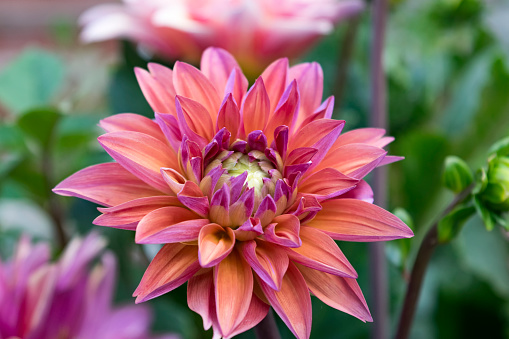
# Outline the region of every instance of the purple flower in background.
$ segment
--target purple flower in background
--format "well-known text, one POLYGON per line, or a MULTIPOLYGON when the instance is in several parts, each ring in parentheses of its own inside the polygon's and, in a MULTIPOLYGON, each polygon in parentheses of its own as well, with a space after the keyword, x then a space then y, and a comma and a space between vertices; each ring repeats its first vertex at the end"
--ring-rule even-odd
MULTIPOLYGON (((0 260, 0 339, 8 338, 33 339, 143 339, 154 338, 148 334, 151 317, 149 309, 143 306, 111 307, 115 283, 116 261, 112 253, 108 252, 101 254, 105 246, 105 240, 93 233, 84 238, 75 238, 67 247, 58 261, 54 263, 50 262, 50 248, 48 244, 42 243, 32 244, 27 237, 22 237, 12 258, 6 261, 0 260)), ((166 335, 157 339, 178 339, 173 335, 166 335)))

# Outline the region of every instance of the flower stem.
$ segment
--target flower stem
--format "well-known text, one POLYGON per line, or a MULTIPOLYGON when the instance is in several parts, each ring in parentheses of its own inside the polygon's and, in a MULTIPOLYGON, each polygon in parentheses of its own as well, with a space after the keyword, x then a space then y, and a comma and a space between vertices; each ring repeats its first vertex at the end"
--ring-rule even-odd
POLYGON ((260 339, 280 339, 281 337, 279 333, 272 309, 270 309, 267 315, 255 328, 256 336, 260 339))
POLYGON ((336 76, 336 79, 334 89, 334 97, 337 104, 338 102, 338 107, 341 102, 346 86, 348 72, 349 66, 354 48, 359 24, 360 23, 361 15, 357 15, 352 18, 348 20, 346 30, 341 46, 340 54, 336 76))
POLYGON ((410 279, 401 313, 397 333, 395 339, 404 339, 408 338, 416 308, 422 284, 428 264, 435 248, 438 244, 438 225, 440 220, 449 213, 471 193, 475 185, 472 184, 459 194, 454 199, 435 222, 428 231, 422 242, 418 252, 411 272, 410 279))
MULTIPOLYGON (((373 0, 373 7, 372 43, 371 48, 371 95, 372 99, 371 114, 371 126, 386 129, 387 125, 386 96, 386 85, 383 64, 383 51, 385 39, 385 32, 387 16, 387 0, 373 0)), ((383 339, 387 337, 388 331, 388 315, 387 282, 385 247, 383 243, 374 243, 370 245, 370 263, 371 289, 373 297, 373 318, 375 319, 371 337, 375 339, 383 339)), ((387 173, 385 168, 380 168, 375 171, 373 180, 374 202, 381 207, 385 207, 387 198, 387 173)))

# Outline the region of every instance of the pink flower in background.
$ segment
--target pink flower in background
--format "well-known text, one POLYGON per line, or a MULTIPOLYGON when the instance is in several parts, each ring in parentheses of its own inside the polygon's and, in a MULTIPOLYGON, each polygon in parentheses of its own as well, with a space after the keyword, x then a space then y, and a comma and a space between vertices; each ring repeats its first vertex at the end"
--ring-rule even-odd
MULTIPOLYGON (((145 339, 154 338, 148 334, 150 319, 149 308, 134 306, 115 308, 111 306, 115 282, 116 262, 114 256, 109 252, 99 255, 105 245, 105 241, 96 234, 91 234, 84 239, 76 238, 68 245, 58 262, 50 263, 50 249, 48 244, 40 243, 32 245, 26 236, 21 239, 11 260, 0 261, 0 338, 41 339, 145 339), (95 265, 91 265, 98 257, 101 261, 95 265)), ((158 339, 176 339, 179 337, 168 335, 158 339)))
POLYGON ((280 59, 271 64, 248 90, 247 80, 233 57, 223 49, 211 48, 204 51, 200 70, 179 61, 172 70, 156 64, 148 64, 149 71, 135 69, 143 93, 156 113, 155 121, 136 114, 119 114, 102 120, 100 125, 107 133, 99 137, 99 142, 116 161, 88 167, 67 178, 53 190, 58 194, 80 197, 104 206, 94 224, 136 231, 136 243, 164 245, 152 261, 134 294, 138 303, 163 295, 188 281, 188 306, 202 316, 206 330, 212 326, 216 336, 231 337, 253 327, 265 317, 270 304, 297 338, 308 338, 311 330, 311 292, 328 305, 366 321, 372 320, 362 293, 356 281, 357 274, 333 239, 347 241, 381 241, 413 236, 412 231, 397 217, 373 204, 373 191, 362 178, 376 167, 401 159, 390 155, 382 148, 394 139, 384 136, 385 130, 370 128, 355 130, 340 135, 345 122, 331 119, 334 99, 330 97, 322 103, 323 76, 321 67, 315 63, 300 64, 289 68, 287 59, 280 59))
POLYGON ((122 38, 130 39, 151 51, 174 60, 181 59, 191 62, 197 62, 203 50, 210 46, 222 47, 234 55, 245 71, 257 74, 273 60, 283 57, 294 58, 306 52, 317 39, 331 32, 339 21, 357 13, 363 9, 363 1, 356 0, 211 0, 124 0, 124 4, 105 4, 91 8, 82 15, 81 22, 83 27, 82 38, 85 42, 90 42, 122 38))

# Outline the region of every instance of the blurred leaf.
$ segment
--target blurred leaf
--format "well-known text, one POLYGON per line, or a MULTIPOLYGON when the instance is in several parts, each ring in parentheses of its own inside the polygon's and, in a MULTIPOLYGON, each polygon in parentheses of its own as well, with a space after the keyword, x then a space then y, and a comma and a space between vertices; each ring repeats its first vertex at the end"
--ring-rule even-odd
POLYGON ((461 206, 456 208, 443 218, 439 221, 438 228, 438 238, 440 243, 444 243, 449 242, 455 238, 458 235, 466 221, 475 213, 475 206, 461 206))
POLYGON ((443 124, 447 133, 457 135, 464 131, 471 123, 479 106, 482 91, 490 79, 490 70, 494 61, 495 54, 493 49, 488 49, 470 61, 466 68, 456 82, 450 103, 443 115, 443 124))
MULTIPOLYGON (((23 135, 15 125, 0 125, 0 179, 8 175, 10 171, 16 167, 21 162, 27 151, 23 135)), ((0 181, 1 185, 4 181, 0 181)))
POLYGON ((70 151, 72 152, 97 138, 99 129, 97 126, 99 119, 98 117, 94 115, 89 116, 83 115, 78 116, 64 116, 58 125, 58 133, 57 148, 62 151, 70 151))
POLYGON ((18 114, 32 107, 37 106, 47 105, 53 96, 61 87, 64 74, 64 69, 61 61, 56 55, 40 49, 29 48, 3 69, 0 73, 0 101, 10 110, 14 113, 18 114))
MULTIPOLYGON (((386 253, 387 257, 391 262, 402 270, 405 270, 405 265, 409 255, 412 242, 412 239, 398 239, 386 243, 386 253)), ((407 225, 412 229, 414 228, 413 220, 411 216, 404 208, 399 207, 393 210, 393 214, 399 218, 407 225)))
POLYGON ((24 114, 18 121, 18 125, 23 132, 28 136, 36 140, 38 143, 44 149, 48 146, 55 131, 55 127, 61 116, 59 112, 50 108, 40 108, 31 110, 24 114))
POLYGON ((434 200, 430 198, 439 191, 441 179, 441 170, 444 157, 449 153, 449 142, 444 136, 430 132, 415 131, 399 138, 392 147, 395 154, 405 156, 405 160, 392 166, 393 172, 393 176, 391 181, 393 188, 399 187, 402 195, 394 203, 405 208, 414 218, 416 225, 416 230, 422 223, 421 218, 425 215, 426 209, 434 203, 434 200))
POLYGON ((458 238, 459 249, 462 255, 462 259, 467 266, 480 277, 487 281, 494 289, 498 294, 508 298, 509 296, 509 267, 506 262, 509 254, 507 241, 500 232, 496 231, 492 232, 487 232, 482 226, 479 218, 472 218, 466 225, 463 231, 458 238))
POLYGON ((18 164, 15 168, 10 171, 9 177, 13 180, 28 193, 32 194, 33 198, 37 198, 41 202, 45 200, 49 194, 54 194, 47 189, 47 180, 39 170, 38 172, 38 167, 34 163, 34 159, 29 158, 25 158, 22 162, 18 163, 18 164))

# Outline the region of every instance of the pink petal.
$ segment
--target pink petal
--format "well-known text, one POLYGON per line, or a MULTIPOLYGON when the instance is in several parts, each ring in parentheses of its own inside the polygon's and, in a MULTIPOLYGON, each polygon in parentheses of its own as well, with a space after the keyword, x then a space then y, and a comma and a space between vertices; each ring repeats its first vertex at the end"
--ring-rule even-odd
POLYGON ((269 97, 270 107, 270 113, 274 112, 285 89, 287 83, 288 59, 284 58, 275 61, 267 67, 261 76, 265 85, 266 90, 269 97))
POLYGON ((223 227, 217 224, 209 224, 201 228, 198 239, 198 250, 200 265, 203 267, 212 267, 216 265, 231 253, 235 244, 235 235, 233 231, 230 227, 223 227))
POLYGON ((299 185, 299 192, 315 196, 319 202, 321 201, 333 198, 345 193, 354 188, 358 181, 359 180, 348 177, 336 170, 331 168, 326 168, 313 174, 309 177, 304 179, 299 185))
POLYGON ((294 264, 290 263, 282 282, 282 286, 280 291, 275 291, 260 280, 260 285, 266 297, 269 301, 271 305, 295 336, 299 339, 307 339, 310 335, 312 318, 311 301, 307 285, 303 277, 294 264))
POLYGON ((209 271, 199 272, 188 281, 187 292, 187 299, 189 308, 202 316, 204 329, 207 330, 215 323, 217 324, 217 318, 215 306, 214 282, 213 273, 210 269, 209 271))
POLYGON ((209 79, 213 86, 217 89, 218 93, 222 93, 225 87, 232 70, 239 67, 239 66, 234 57, 230 53, 223 49, 219 48, 207 48, 202 55, 200 67, 203 74, 209 79))
POLYGON ((312 159, 313 163, 312 168, 316 166, 320 163, 340 134, 344 126, 344 121, 325 119, 322 119, 311 122, 290 139, 288 150, 290 152, 296 148, 305 147, 310 147, 318 149, 319 151, 312 159))
POLYGON ((231 142, 235 141, 237 138, 240 122, 241 119, 239 109, 233 99, 232 95, 230 93, 225 99, 219 111, 216 124, 216 130, 221 130, 224 126, 231 134, 231 142))
POLYGON ((179 121, 179 125, 183 134, 187 134, 190 139, 198 143, 202 147, 204 146, 212 139, 214 131, 214 126, 210 116, 206 108, 200 103, 190 99, 180 96, 176 96, 176 107, 179 121), (192 137, 196 134, 205 140, 199 142, 192 137), (189 133, 189 129, 193 132, 194 133, 189 133))
POLYGON ((281 289, 283 276, 286 272, 289 263, 288 256, 282 248, 278 246, 262 240, 242 242, 241 245, 240 250, 242 254, 251 267, 260 278, 271 288, 278 291, 281 289))
POLYGON ((260 322, 267 316, 270 306, 260 300, 257 296, 253 294, 251 300, 247 313, 245 317, 241 322, 232 332, 228 337, 231 338, 252 328, 260 322))
POLYGON ((299 247, 302 243, 299 237, 300 221, 296 216, 289 214, 284 214, 274 218, 271 223, 264 230, 264 239, 270 242, 286 247, 299 247))
POLYGON ((241 69, 237 67, 237 68, 233 69, 228 79, 224 92, 224 96, 229 95, 227 94, 232 94, 234 100, 237 105, 240 105, 246 93, 249 84, 247 79, 243 73, 242 73, 241 69))
POLYGON ((160 128, 158 124, 152 120, 141 115, 129 113, 123 113, 110 116, 100 121, 99 126, 107 132, 125 131, 129 131, 140 132, 151 136, 159 140, 164 143, 168 142, 166 138, 160 128))
POLYGON ((274 138, 274 132, 278 126, 288 126, 291 131, 297 119, 300 100, 299 93, 296 81, 293 81, 284 92, 278 105, 274 113, 270 116, 267 124, 263 130, 267 138, 268 144, 270 144, 274 138))
POLYGON ((315 62, 310 63, 302 63, 292 67, 289 70, 289 81, 295 79, 299 85, 300 99, 300 106, 299 115, 296 124, 298 126, 319 107, 322 99, 323 91, 323 71, 320 65, 315 62))
POLYGON ((347 144, 356 143, 361 143, 382 148, 394 139, 391 137, 383 137, 386 132, 384 129, 376 128, 361 128, 349 131, 339 136, 335 143, 331 149, 332 150, 347 144))
POLYGON ((152 76, 165 90, 168 95, 165 99, 174 98, 176 94, 175 89, 173 83, 173 71, 169 68, 157 63, 148 63, 148 68, 152 76))
POLYGON ((342 252, 334 241, 329 236, 318 230, 310 227, 302 226, 300 230, 300 236, 303 245, 297 248, 288 249, 289 259, 293 261, 314 269, 336 275, 353 278, 357 278, 357 274, 342 252))
POLYGON ((338 199, 322 202, 323 209, 306 225, 320 230, 337 240, 370 242, 373 241, 386 241, 401 238, 408 238, 413 236, 413 231, 398 218, 389 212, 377 206, 360 200, 350 199, 338 199))
POLYGON ((178 194, 184 187, 185 184, 187 180, 186 179, 182 174, 175 170, 171 168, 161 168, 160 171, 163 178, 173 192, 174 194, 178 194))
POLYGON ((307 285, 313 294, 326 304, 332 307, 356 317, 365 322, 367 321, 371 322, 372 320, 368 307, 361 290, 355 279, 342 277, 333 275, 297 264, 299 270, 303 276, 307 285))
POLYGON ((55 193, 66 196, 75 196, 105 206, 114 206, 135 199, 145 197, 161 195, 161 192, 148 185, 126 170, 119 163, 104 163, 85 168, 67 178, 57 185, 53 190, 55 193))
POLYGON ((250 266, 236 250, 234 250, 214 268, 214 274, 216 305, 216 311, 219 325, 224 337, 230 336, 237 326, 241 324, 248 312, 253 291, 253 278, 250 266))
POLYGON ((363 144, 349 144, 340 147, 329 153, 315 169, 315 171, 329 167, 337 170, 344 174, 358 179, 362 178, 375 168, 383 159, 387 153, 386 151, 380 148, 363 144))
POLYGON ((245 98, 241 108, 244 131, 246 135, 255 130, 263 130, 267 123, 270 111, 270 102, 262 77, 259 77, 255 82, 255 83, 248 92, 245 98))
POLYGON ((158 140, 148 135, 138 132, 120 131, 106 134, 99 137, 98 140, 103 147, 116 161, 130 172, 153 187, 165 193, 172 195, 173 193, 163 179, 160 173, 160 168, 164 167, 179 168, 177 157, 173 151, 165 144, 158 140))
POLYGON ((201 228, 208 223, 208 219, 199 219, 199 216, 186 208, 175 206, 167 206, 155 210, 146 215, 139 223, 136 229, 135 241, 138 243, 167 243, 191 241, 197 239, 201 228))
POLYGON ((174 105, 174 98, 175 94, 173 89, 166 88, 154 78, 150 73, 143 69, 139 68, 135 68, 135 73, 139 84, 145 98, 155 112, 164 113, 168 113, 176 117, 176 113, 174 105))
POLYGON ((188 64, 180 62, 176 62, 174 68, 174 84, 177 95, 189 98, 203 105, 210 115, 212 121, 216 120, 218 110, 220 103, 220 98, 217 91, 209 80, 204 74, 194 67, 188 64))
POLYGON ((345 198, 352 199, 361 200, 366 202, 372 204, 374 200, 373 197, 373 192, 371 188, 367 182, 363 180, 360 180, 357 184, 355 188, 341 195, 340 199, 347 199, 345 198))
POLYGON ((177 197, 167 196, 151 196, 153 197, 138 198, 110 208, 99 208, 100 212, 105 213, 95 219, 93 223, 96 225, 135 230, 138 222, 146 215, 154 210, 167 206, 182 206, 177 197))
POLYGON ((178 195, 179 201, 188 208, 202 217, 207 217, 209 210, 209 201, 207 197, 205 197, 197 184, 191 181, 187 181, 178 195))
POLYGON ((166 244, 156 255, 148 267, 138 287, 132 295, 136 297, 136 303, 143 302, 166 293, 178 287, 184 283, 196 273, 200 268, 198 258, 197 247, 178 243, 173 244, 166 244))

